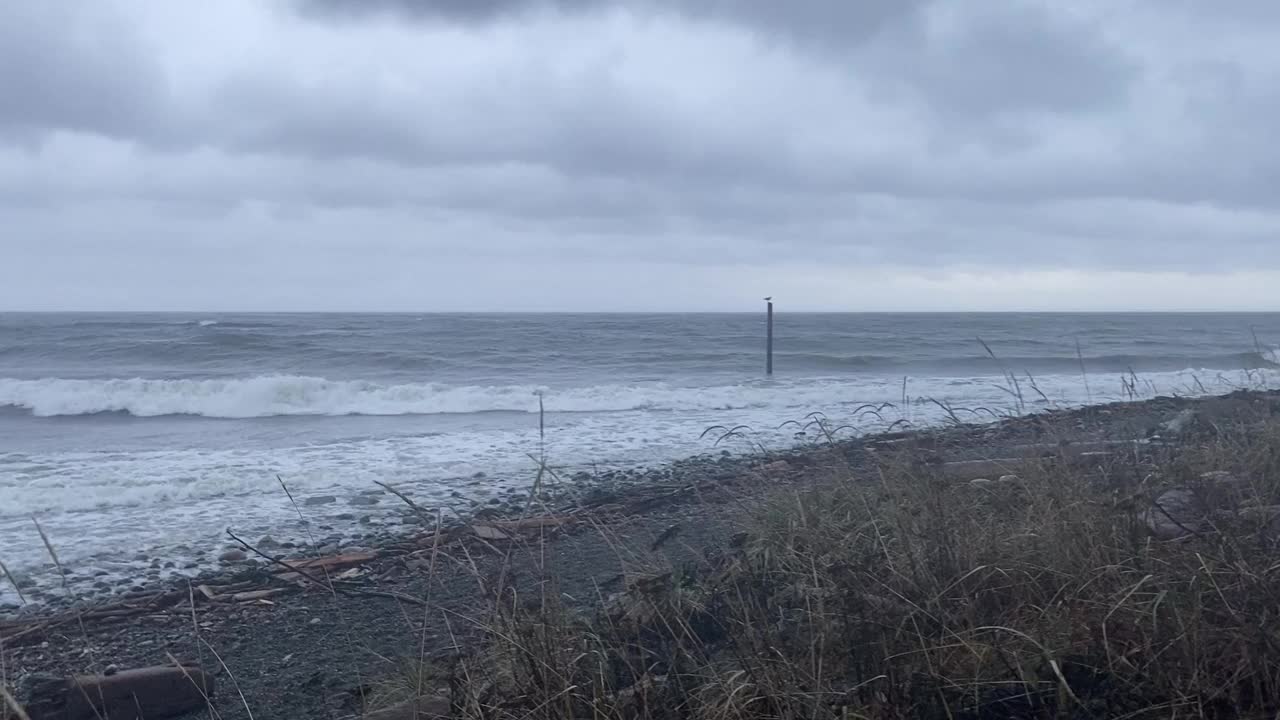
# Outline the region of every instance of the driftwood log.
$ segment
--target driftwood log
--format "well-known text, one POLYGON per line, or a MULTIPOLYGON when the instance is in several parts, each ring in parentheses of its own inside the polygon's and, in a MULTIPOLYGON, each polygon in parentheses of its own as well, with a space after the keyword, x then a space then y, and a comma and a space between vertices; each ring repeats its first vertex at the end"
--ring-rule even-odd
POLYGON ((85 675, 66 678, 50 677, 34 678, 30 685, 29 697, 25 710, 32 720, 160 720, 178 717, 206 706, 214 693, 215 685, 213 677, 199 668, 192 667, 160 666, 123 671, 110 675, 85 675))

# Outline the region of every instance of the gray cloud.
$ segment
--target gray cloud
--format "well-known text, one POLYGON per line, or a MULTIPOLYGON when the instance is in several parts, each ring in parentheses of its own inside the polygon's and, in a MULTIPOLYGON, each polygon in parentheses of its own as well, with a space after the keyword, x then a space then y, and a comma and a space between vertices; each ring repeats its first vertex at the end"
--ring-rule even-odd
POLYGON ((317 17, 346 20, 389 15, 405 19, 480 24, 516 19, 541 12, 572 13, 597 12, 626 8, 643 13, 672 12, 699 20, 737 23, 753 29, 766 36, 779 35, 797 41, 819 41, 827 48, 849 47, 915 15, 927 0, 862 0, 856 3, 837 0, 806 0, 788 3, 760 0, 329 0, 299 0, 303 10, 317 17))
POLYGON ((116 137, 143 134, 159 139, 156 117, 165 104, 165 80, 156 59, 149 57, 128 25, 93 4, 17 3, 0 5, 0 83, 5 97, 0 105, 0 127, 8 128, 9 138, 35 135, 54 128, 99 133, 116 137))
POLYGON ((84 271, 107 266, 102 297, 127 297, 117 284, 144 283, 148 263, 171 272, 189 256, 225 284, 238 266, 225 253, 317 279, 347 269, 387 272, 391 257, 413 267, 588 263, 621 276, 634 264, 666 265, 724 278, 788 259, 838 274, 880 269, 888 278, 986 267, 1004 273, 1108 271, 1280 272, 1272 238, 1280 234, 1280 156, 1270 139, 1280 111, 1280 20, 1264 4, 1236 0, 1241 14, 1211 13, 1191 2, 1077 3, 1068 9, 1046 0, 776 3, 762 0, 493 0, 421 2, 402 0, 230 0, 189 13, 135 0, 104 0, 101 4, 12 4, 0 9, 0 83, 10 95, 0 107, 0 223, 14 230, 4 249, 42 270, 18 275, 0 299, 19 297, 28 283, 57 288, 56 260, 74 255, 84 271), (1208 33, 1231 43, 1196 42, 1208 33))

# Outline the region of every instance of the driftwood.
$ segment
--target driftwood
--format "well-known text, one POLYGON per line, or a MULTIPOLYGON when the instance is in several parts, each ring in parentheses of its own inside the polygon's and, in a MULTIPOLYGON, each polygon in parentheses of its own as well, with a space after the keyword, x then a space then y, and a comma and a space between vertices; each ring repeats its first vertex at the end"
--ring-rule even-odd
POLYGON ((171 613, 180 602, 188 596, 184 590, 172 590, 119 599, 107 604, 26 620, 0 620, 0 642, 12 646, 38 641, 48 636, 51 631, 78 622, 108 622, 146 615, 171 613))
POLYGON ((25 709, 32 720, 131 720, 175 718, 205 707, 214 693, 215 683, 212 676, 197 667, 160 666, 125 671, 105 676, 94 675, 63 678, 52 677, 36 678, 31 686, 31 696, 25 709))

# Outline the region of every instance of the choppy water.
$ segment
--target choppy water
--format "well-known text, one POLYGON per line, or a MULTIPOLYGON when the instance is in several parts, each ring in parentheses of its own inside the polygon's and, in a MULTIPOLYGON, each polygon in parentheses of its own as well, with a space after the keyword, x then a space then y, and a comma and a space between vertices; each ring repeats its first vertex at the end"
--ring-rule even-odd
MULTIPOLYGON (((778 315, 775 378, 763 378, 763 315, 332 315, 0 314, 0 561, 28 573, 48 560, 30 518, 39 517, 68 565, 102 554, 123 558, 177 545, 215 545, 228 524, 250 534, 290 527, 295 513, 275 478, 280 474, 299 497, 332 494, 341 498, 329 514, 344 515, 342 501, 380 480, 403 486, 428 504, 458 490, 475 499, 529 481, 539 444, 538 401, 546 403, 546 448, 552 462, 579 468, 654 463, 712 449, 699 435, 710 424, 750 424, 766 445, 782 446, 797 440, 778 424, 816 410, 842 422, 864 403, 895 402, 884 421, 938 422, 943 411, 923 397, 960 405, 1011 408, 1003 373, 1032 378, 1051 403, 1069 405, 1126 398, 1120 377, 1138 375, 1143 393, 1196 394, 1250 384, 1277 383, 1280 314, 778 315)), ((390 511, 385 504, 358 509, 360 515, 390 511)), ((881 422, 863 415, 860 426, 874 430, 881 422)), ((1033 408, 1046 402, 1028 390, 1033 408)))

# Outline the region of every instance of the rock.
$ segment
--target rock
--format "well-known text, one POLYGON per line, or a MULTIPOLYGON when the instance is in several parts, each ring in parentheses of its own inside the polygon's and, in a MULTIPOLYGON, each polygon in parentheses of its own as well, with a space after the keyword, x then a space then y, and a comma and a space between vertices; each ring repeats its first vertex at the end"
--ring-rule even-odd
POLYGON ((377 496, 361 495, 349 499, 348 504, 354 506, 369 506, 378 504, 380 500, 377 496))
MULTIPOLYGON (((332 517, 334 520, 343 521, 353 521, 356 519, 356 515, 352 513, 341 513, 332 517)), ((331 529, 330 527, 325 529, 331 529)))
POLYGON ((247 554, 242 550, 236 549, 232 549, 226 551, 219 555, 218 559, 222 562, 241 562, 247 560, 247 554))
POLYGON ((1198 534, 1206 529, 1207 523, 1203 505, 1192 490, 1178 488, 1166 491, 1157 497, 1153 505, 1141 514, 1141 519, 1154 536, 1163 540, 1174 540, 1198 534))
POLYGON ((477 472, 472 475, 472 479, 483 479, 487 477, 487 473, 480 471, 482 472, 477 472))
POLYGON ((987 478, 976 478, 969 481, 968 484, 972 486, 982 486, 989 485, 993 482, 987 478))
POLYGON ((280 545, 271 535, 264 535, 256 542, 256 547, 263 550, 276 549, 280 547, 280 545))
POLYGON ((358 523, 362 525, 368 525, 372 523, 372 517, 369 515, 365 515, 358 518, 358 523))
POLYGON ((322 622, 321 618, 315 617, 310 620, 307 624, 314 626, 320 625, 322 622))
POLYGON ((1160 433, 1176 437, 1182 435, 1193 427, 1197 419, 1197 412, 1193 409, 1189 408, 1183 410, 1172 418, 1161 424, 1158 427, 1160 433))
POLYGON ((1013 474, 1000 475, 999 482, 1004 483, 1016 482, 1020 482, 1021 478, 1017 475, 1013 474))
POLYGON ((315 496, 304 499, 304 506, 317 506, 327 504, 335 503, 337 499, 334 495, 325 495, 323 496, 315 496))

